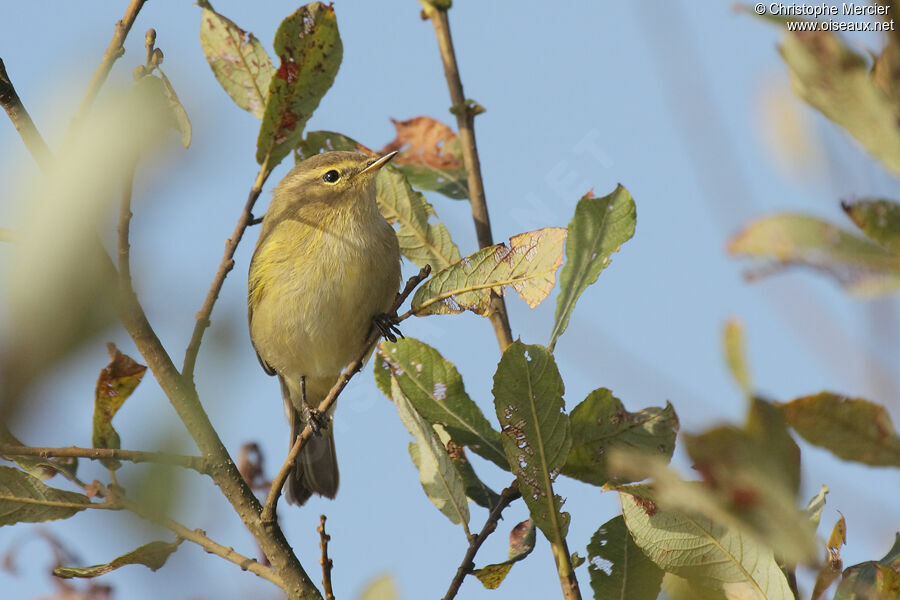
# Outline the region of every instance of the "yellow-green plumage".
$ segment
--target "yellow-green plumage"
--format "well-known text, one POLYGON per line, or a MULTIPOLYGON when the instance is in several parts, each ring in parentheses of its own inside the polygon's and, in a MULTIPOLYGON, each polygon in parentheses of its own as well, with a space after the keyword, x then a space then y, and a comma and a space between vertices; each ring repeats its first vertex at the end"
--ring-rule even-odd
MULTIPOLYGON (((281 378, 286 411, 292 426, 291 443, 301 429, 300 379, 306 377, 306 401, 313 408, 323 399, 343 369, 360 350, 375 315, 387 312, 396 296, 400 279, 400 254, 395 232, 378 211, 375 196, 376 170, 390 158, 378 163, 361 153, 331 152, 315 156, 298 164, 275 189, 250 266, 248 302, 251 340, 265 369, 281 378)), ((331 428, 310 440, 304 448, 287 487, 289 499, 301 504, 314 492, 333 498, 339 484, 331 428)))

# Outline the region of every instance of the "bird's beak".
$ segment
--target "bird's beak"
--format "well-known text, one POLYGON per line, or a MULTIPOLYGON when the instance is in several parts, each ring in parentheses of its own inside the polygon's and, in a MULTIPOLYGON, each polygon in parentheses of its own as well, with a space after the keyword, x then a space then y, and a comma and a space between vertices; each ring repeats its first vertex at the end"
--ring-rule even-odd
POLYGON ((360 174, 373 172, 377 171, 393 159, 399 152, 398 151, 394 151, 370 161, 360 173, 360 174))

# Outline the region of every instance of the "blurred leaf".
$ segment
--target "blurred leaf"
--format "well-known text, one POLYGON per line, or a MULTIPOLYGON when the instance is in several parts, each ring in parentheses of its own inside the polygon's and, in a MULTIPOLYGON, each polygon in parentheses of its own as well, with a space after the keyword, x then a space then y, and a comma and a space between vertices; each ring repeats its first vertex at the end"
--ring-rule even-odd
POLYGON ((826 543, 827 560, 820 567, 816 578, 811 599, 814 600, 821 598, 834 581, 840 576, 842 568, 842 560, 840 556, 840 549, 846 542, 846 523, 842 514, 841 518, 836 522, 826 543))
MULTIPOLYGON (((616 449, 609 456, 610 472, 637 480, 644 478, 652 478, 655 502, 663 509, 710 520, 746 537, 751 537, 773 550, 788 563, 813 562, 817 553, 814 527, 792 503, 792 497, 779 486, 766 487, 767 481, 752 476, 757 473, 749 467, 744 468, 727 482, 729 487, 684 480, 673 470, 667 466, 665 460, 638 452, 616 449)), ((607 486, 620 491, 630 491, 630 486, 607 486)))
POLYGON ((271 80, 257 145, 257 162, 263 164, 269 154, 268 167, 273 168, 299 144, 306 123, 333 82, 341 62, 343 49, 333 8, 320 2, 312 2, 300 8, 281 23, 275 36, 274 49, 280 60, 280 65, 271 80))
POLYGON ((24 522, 44 522, 67 518, 90 506, 90 500, 82 494, 61 490, 44 485, 37 478, 16 469, 8 467, 0 467, 0 526, 24 522))
MULTIPOLYGON (((434 270, 440 270, 460 260, 460 253, 443 222, 429 223, 430 219, 437 217, 435 210, 419 191, 413 190, 403 173, 392 166, 382 167, 376 180, 376 196, 380 211, 387 221, 398 226, 397 235, 402 254, 419 267, 431 264, 434 270)), ((325 131, 309 132, 298 149, 299 155, 304 159, 324 151, 356 151, 373 156, 378 156, 375 152, 344 135, 325 131)))
POLYGON ((737 319, 729 319, 726 323, 723 339, 726 361, 732 376, 746 395, 750 397, 753 392, 751 379, 745 353, 745 344, 743 326, 737 319))
POLYGON ((452 440, 446 443, 448 453, 463 482, 466 495, 470 500, 491 511, 500 501, 500 495, 495 492, 478 477, 466 456, 463 446, 456 445, 452 440))
POLYGON ((157 541, 146 544, 105 564, 81 568, 65 567, 57 567, 52 571, 55 576, 65 578, 93 578, 110 572, 123 566, 135 564, 142 564, 155 571, 162 567, 166 562, 170 555, 176 551, 182 540, 179 539, 172 543, 157 541))
POLYGON ((483 316, 489 315, 490 305, 489 289, 501 294, 504 286, 511 285, 532 309, 545 299, 554 286, 556 270, 562 262, 562 248, 566 235, 566 229, 549 227, 543 229, 519 234, 510 238, 510 244, 497 244, 483 249, 436 273, 419 287, 412 300, 412 308, 417 316, 436 314, 453 314, 469 310, 483 316))
MULTIPOLYGON (((786 579, 779 567, 771 550, 738 531, 726 527, 707 518, 664 509, 657 504, 657 494, 651 494, 645 486, 626 486, 619 488, 625 522, 637 546, 661 569, 696 582, 714 590, 721 590, 729 595, 739 590, 757 594, 757 598, 764 600, 795 600, 786 579)), ((665 497, 665 492, 659 491, 658 498, 665 497)))
POLYGON ((509 548, 508 559, 500 563, 490 564, 475 570, 471 573, 488 589, 496 589, 503 581, 515 562, 522 560, 533 551, 536 540, 535 527, 531 519, 518 523, 511 531, 509 537, 509 548))
MULTIPOLYGON (((139 364, 116 348, 114 344, 108 343, 108 348, 111 362, 101 370, 96 386, 93 421, 92 445, 96 448, 120 448, 120 437, 112 426, 111 420, 140 382, 148 367, 139 364)), ((114 459, 102 459, 103 464, 112 469, 118 469, 122 464, 114 459)))
POLYGON ((358 596, 358 600, 397 600, 399 597, 396 584, 392 576, 388 575, 380 575, 369 583, 358 596))
POLYGON ((826 503, 826 496, 829 491, 826 485, 822 485, 819 492, 808 502, 806 509, 806 513, 811 522, 817 527, 820 521, 821 515, 826 503))
POLYGON ((275 71, 270 58, 260 42, 253 34, 245 31, 228 19, 214 11, 207 1, 202 0, 198 3, 202 8, 200 35, 201 47, 216 78, 228 94, 240 108, 248 111, 259 120, 263 118, 268 90, 275 71))
MULTIPOLYGON (((26 472, 42 481, 48 480, 58 473, 62 473, 67 478, 71 479, 77 472, 78 458, 45 458, 26 456, 0 455, 3 459, 13 462, 26 472)), ((7 444, 21 446, 26 446, 9 431, 6 425, 0 419, 0 445, 7 444)))
POLYGON ((836 522, 826 543, 826 549, 828 552, 829 560, 835 561, 840 559, 840 550, 843 545, 846 545, 846 522, 842 514, 840 519, 836 522))
POLYGON ((454 523, 467 527, 469 519, 469 511, 463 483, 452 463, 448 454, 431 425, 419 415, 405 395, 396 379, 392 379, 392 399, 397 408, 401 421, 416 441, 409 444, 410 455, 419 472, 420 481, 427 495, 434 505, 454 523))
POLYGON ((648 559, 634 541, 626 526, 623 516, 619 515, 610 520, 599 528, 593 535, 587 547, 591 585, 596 599, 615 598, 634 600, 655 600, 659 594, 664 572, 648 559))
POLYGON ((574 216, 568 227, 569 236, 565 246, 566 262, 560 273, 560 291, 557 301, 554 326, 548 346, 552 351, 558 338, 566 329, 576 302, 587 287, 596 281, 601 271, 609 264, 611 255, 619 250, 622 244, 634 235, 636 220, 636 209, 634 201, 629 192, 620 184, 613 192, 602 198, 595 198, 589 191, 577 204, 574 216))
POLYGON ((416 188, 438 192, 455 199, 465 199, 468 195, 467 175, 463 162, 459 138, 447 125, 426 116, 420 116, 404 121, 392 120, 397 133, 396 138, 381 150, 380 155, 396 150, 401 153, 391 162, 409 179, 410 184, 416 188))
POLYGON ((886 199, 873 199, 851 202, 842 202, 841 206, 846 213, 861 230, 871 239, 896 254, 900 253, 900 204, 886 199))
POLYGON ((501 425, 501 439, 507 458, 518 481, 521 494, 529 509, 532 519, 550 541, 559 542, 565 538, 570 518, 569 514, 560 511, 564 500, 553 492, 552 484, 564 463, 572 442, 568 416, 565 412, 563 399, 564 385, 552 355, 547 348, 536 345, 526 345, 517 340, 505 350, 494 375, 493 393, 496 411, 501 425))
POLYGON ((856 52, 830 31, 787 33, 780 52, 788 67, 793 88, 797 95, 837 124, 843 127, 864 146, 867 151, 882 162, 888 170, 895 174, 900 174, 900 133, 895 106, 871 76, 865 58, 856 52))
POLYGON ((192 128, 189 118, 172 85, 161 69, 157 66, 163 86, 163 90, 170 110, 173 116, 176 128, 181 134, 181 143, 185 148, 189 148, 192 137, 192 128))
POLYGON ((621 401, 609 389, 601 388, 590 393, 587 398, 575 407, 570 414, 572 445, 562 470, 562 474, 596 485, 603 485, 610 480, 606 464, 608 454, 611 448, 630 448, 658 454, 669 460, 673 454, 679 423, 672 405, 668 402, 665 408, 652 407, 632 413, 627 411, 621 401))
POLYGON ((835 593, 834 600, 896 600, 900 595, 900 583, 896 576, 900 566, 900 534, 895 535, 894 544, 885 557, 878 561, 868 561, 844 569, 842 580, 835 593))
POLYGON ((383 392, 390 384, 385 384, 384 373, 392 375, 405 396, 413 405, 418 413, 432 425, 439 424, 444 426, 455 443, 465 446, 504 469, 509 470, 499 433, 494 430, 482 412, 466 393, 462 379, 454 365, 442 357, 436 349, 414 338, 405 338, 393 343, 384 341, 379 344, 374 369, 382 379, 379 384, 383 392))
POLYGON ((782 214, 754 221, 730 240, 728 250, 733 255, 770 259, 782 265, 803 265, 828 273, 851 293, 860 296, 874 296, 900 289, 900 259, 875 243, 813 217, 791 214, 782 214))
POLYGON ((897 435, 888 412, 881 406, 863 399, 853 399, 828 392, 799 398, 779 406, 788 424, 809 443, 829 450, 840 458, 875 466, 900 466, 900 439, 897 435))
POLYGON ((712 589, 673 574, 674 573, 665 573, 662 580, 662 589, 665 595, 665 600, 739 600, 736 598, 729 599, 720 589, 712 589))

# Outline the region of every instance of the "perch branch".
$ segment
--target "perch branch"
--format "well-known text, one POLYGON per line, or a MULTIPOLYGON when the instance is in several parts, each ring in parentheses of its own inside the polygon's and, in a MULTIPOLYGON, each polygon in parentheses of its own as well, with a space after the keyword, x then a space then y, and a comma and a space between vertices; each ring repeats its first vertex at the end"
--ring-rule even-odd
MULTIPOLYGON (((274 522, 276 507, 283 487, 293 467, 294 461, 305 444, 313 434, 313 428, 308 422, 302 431, 294 442, 286 459, 273 481, 261 516, 262 522, 274 522)), ((373 324, 365 343, 355 359, 346 366, 327 395, 320 403, 317 408, 319 414, 326 415, 338 396, 346 386, 350 380, 362 367, 381 335, 380 329, 373 324)), ((408 280, 403 290, 397 297, 388 314, 396 316, 398 309, 412 292, 431 272, 431 265, 426 265, 415 275, 408 280)))
POLYGON ((443 600, 452 600, 457 594, 464 579, 474 568, 474 558, 480 548, 489 535, 495 531, 504 509, 515 500, 521 497, 516 479, 510 486, 502 491, 499 502, 491 511, 488 518, 479 534, 471 539, 467 550, 443 600))

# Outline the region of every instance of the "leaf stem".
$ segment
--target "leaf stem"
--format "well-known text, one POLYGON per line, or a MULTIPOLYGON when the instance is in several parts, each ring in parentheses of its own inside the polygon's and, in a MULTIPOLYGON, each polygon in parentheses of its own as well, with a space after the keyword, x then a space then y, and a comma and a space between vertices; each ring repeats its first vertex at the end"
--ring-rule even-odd
POLYGON ((565 538, 562 538, 561 541, 551 542, 551 547, 565 600, 581 600, 581 594, 571 561, 570 555, 565 538))
MULTIPOLYGON (((474 132, 474 119, 476 112, 466 101, 461 81, 446 10, 439 9, 426 2, 423 7, 435 30, 454 113, 456 117, 463 160, 467 173, 467 180, 470 203, 479 247, 483 248, 493 245, 493 240, 480 163, 474 132)), ((492 311, 490 318, 502 353, 513 341, 505 303, 502 296, 492 291, 491 296, 492 311)))
POLYGON ((462 561, 445 595, 442 600, 452 600, 457 594, 466 575, 474 571, 474 557, 488 536, 496 530, 498 522, 504 509, 521 495, 518 488, 518 483, 515 479, 510 486, 502 491, 499 502, 491 511, 482 529, 478 535, 470 538, 470 542, 462 561))
MULTIPOLYGON (((260 517, 264 523, 274 523, 277 504, 285 482, 294 466, 294 461, 305 444, 313 434, 313 427, 309 421, 294 442, 285 461, 274 479, 260 517)), ((381 330, 373 323, 366 341, 354 360, 346 366, 326 396, 316 408, 320 415, 327 415, 329 410, 345 387, 356 373, 360 371, 364 363, 381 336, 381 330)), ((397 311, 406 299, 421 282, 428 277, 431 271, 430 265, 426 265, 419 272, 408 280, 404 288, 398 295, 388 314, 396 316, 397 311)))
POLYGON ((86 458, 91 460, 114 459, 136 463, 143 463, 147 462, 177 466, 196 471, 202 474, 210 474, 211 470, 209 463, 202 457, 160 452, 153 452, 100 448, 85 448, 73 446, 65 447, 35 447, 10 444, 0 444, 0 456, 31 456, 43 458, 66 458, 70 457, 81 458, 86 458))

